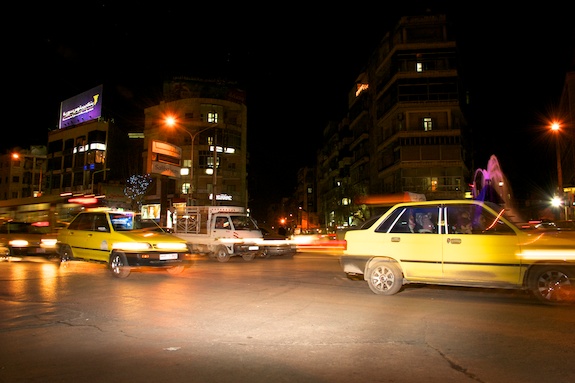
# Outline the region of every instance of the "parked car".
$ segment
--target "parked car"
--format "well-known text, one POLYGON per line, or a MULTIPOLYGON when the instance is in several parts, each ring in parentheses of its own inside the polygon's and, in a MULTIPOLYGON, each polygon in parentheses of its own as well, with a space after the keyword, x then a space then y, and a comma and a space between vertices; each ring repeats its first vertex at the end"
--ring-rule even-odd
POLYGON ((529 291, 540 301, 552 304, 571 303, 575 301, 575 237, 531 230, 523 230, 507 218, 505 209, 493 203, 470 200, 447 200, 443 201, 410 202, 397 204, 370 226, 346 232, 345 237, 347 246, 340 258, 341 269, 350 277, 361 276, 367 283, 372 292, 383 295, 397 294, 405 284, 417 283, 489 288, 520 289, 529 291))
POLYGON ((258 227, 262 233, 263 239, 260 244, 260 257, 264 258, 268 258, 272 256, 293 256, 297 251, 296 245, 284 235, 282 235, 270 228, 265 226, 258 225, 258 227))
POLYGON ((542 222, 534 226, 536 229, 543 230, 548 230, 571 231, 575 231, 575 220, 557 220, 555 221, 542 222))
POLYGON ((142 220, 140 214, 124 211, 82 211, 72 220, 68 226, 60 231, 57 238, 57 246, 62 262, 74 259, 103 262, 108 265, 114 276, 123 278, 128 276, 132 270, 137 270, 148 267, 155 268, 165 268, 172 273, 179 273, 192 264, 192 259, 186 241, 164 231, 151 220, 142 220))
POLYGON ((0 224, 0 256, 5 257, 12 257, 35 256, 53 257, 57 256, 56 243, 56 239, 57 235, 48 222, 31 222, 5 221, 0 224))

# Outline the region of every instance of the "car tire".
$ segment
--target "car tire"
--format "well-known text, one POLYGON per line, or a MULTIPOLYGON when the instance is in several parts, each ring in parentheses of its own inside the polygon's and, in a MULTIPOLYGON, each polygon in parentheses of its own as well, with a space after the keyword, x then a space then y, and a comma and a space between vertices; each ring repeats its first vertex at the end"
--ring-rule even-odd
POLYGON ((125 278, 129 276, 130 272, 130 267, 129 267, 126 255, 122 252, 113 252, 110 257, 109 267, 113 275, 118 278, 125 278))
POLYGON ((265 248, 261 251, 260 256, 260 258, 264 258, 266 259, 271 257, 271 255, 268 250, 269 249, 265 248))
POLYGON ((185 267, 184 265, 179 265, 177 266, 169 267, 167 270, 167 272, 173 275, 181 274, 184 271, 185 267))
POLYGON ((380 261, 372 264, 368 269, 366 275, 366 279, 370 288, 375 294, 382 295, 394 295, 403 287, 403 276, 401 270, 396 263, 388 261, 380 261))
POLYGON ((532 295, 541 302, 554 305, 567 304, 575 302, 575 268, 572 268, 559 265, 551 265, 549 266, 537 267, 530 272, 529 283, 529 289, 532 295))
POLYGON ((230 255, 227 248, 224 246, 218 246, 218 247, 215 253, 215 259, 219 262, 220 262, 224 263, 229 261, 230 257, 230 255))
POLYGON ((59 254, 60 263, 61 265, 73 259, 73 253, 71 247, 68 245, 62 245, 59 249, 58 256, 59 254))

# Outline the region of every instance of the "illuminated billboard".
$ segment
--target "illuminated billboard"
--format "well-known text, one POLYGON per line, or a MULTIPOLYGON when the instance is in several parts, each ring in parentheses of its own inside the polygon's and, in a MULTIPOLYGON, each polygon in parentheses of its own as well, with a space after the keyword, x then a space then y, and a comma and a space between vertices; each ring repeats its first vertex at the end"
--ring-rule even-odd
POLYGON ((60 110, 59 127, 60 129, 76 125, 88 121, 97 119, 101 117, 103 84, 80 94, 66 100, 61 103, 60 110))

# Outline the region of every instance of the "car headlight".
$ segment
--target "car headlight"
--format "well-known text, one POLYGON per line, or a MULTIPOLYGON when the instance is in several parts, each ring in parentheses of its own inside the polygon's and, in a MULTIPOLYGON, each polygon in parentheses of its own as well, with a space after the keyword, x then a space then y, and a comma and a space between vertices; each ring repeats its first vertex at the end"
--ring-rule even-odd
POLYGON ((56 246, 57 240, 55 239, 42 239, 41 242, 41 247, 52 248, 53 248, 56 246))
POLYGON ((10 242, 9 240, 9 245, 13 247, 26 247, 29 245, 28 241, 24 240, 11 240, 10 242))
POLYGON ((112 249, 120 250, 139 251, 143 251, 151 249, 152 247, 149 243, 141 242, 117 242, 112 245, 112 249))
POLYGON ((160 242, 162 243, 158 243, 155 245, 157 249, 164 250, 174 250, 187 251, 188 249, 187 244, 184 242, 160 242))

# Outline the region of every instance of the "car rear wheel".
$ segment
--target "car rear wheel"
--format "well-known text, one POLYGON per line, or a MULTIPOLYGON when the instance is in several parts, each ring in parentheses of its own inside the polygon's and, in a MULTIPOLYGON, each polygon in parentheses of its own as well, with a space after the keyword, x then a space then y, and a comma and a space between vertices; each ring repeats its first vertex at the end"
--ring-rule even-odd
POLYGON ((215 258, 220 262, 228 262, 230 258, 230 255, 227 248, 224 246, 219 246, 216 251, 215 254, 215 258))
POLYGON ((397 293, 401 288, 403 284, 403 277, 400 269, 394 262, 380 262, 375 263, 369 267, 366 275, 366 279, 370 288, 375 294, 384 295, 392 295, 397 293))
POLYGON ((125 278, 129 276, 130 272, 130 268, 127 261, 126 255, 122 252, 114 252, 110 257, 109 267, 115 277, 121 278, 125 278))
POLYGON ((556 266, 550 266, 538 267, 531 273, 529 283, 529 288, 532 294, 540 301, 549 304, 563 304, 575 302, 575 269, 558 265, 556 266))

